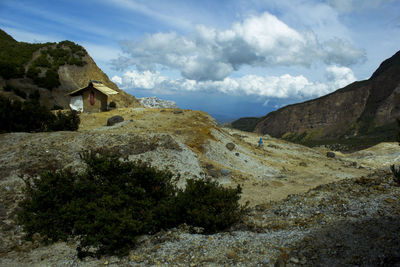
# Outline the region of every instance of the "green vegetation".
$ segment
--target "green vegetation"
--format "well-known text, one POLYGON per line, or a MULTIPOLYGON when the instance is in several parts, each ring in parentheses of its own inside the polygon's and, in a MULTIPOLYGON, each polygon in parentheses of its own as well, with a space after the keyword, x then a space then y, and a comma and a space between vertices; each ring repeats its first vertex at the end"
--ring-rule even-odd
POLYGON ((6 79, 17 78, 23 78, 25 73, 24 66, 32 59, 32 54, 40 48, 51 44, 31 44, 22 42, 18 42, 14 40, 11 36, 4 32, 5 31, 0 30, 0 76, 6 79))
POLYGON ((109 108, 116 108, 116 103, 113 101, 112 100, 109 104, 109 108))
POLYGON ((18 216, 19 223, 23 225, 29 240, 36 232, 49 241, 66 240, 71 237, 79 240, 77 251, 80 258, 87 256, 114 255, 125 255, 136 245, 136 236, 152 233, 184 223, 204 227, 206 232, 210 233, 227 228, 232 224, 239 221, 245 209, 238 204, 241 191, 240 186, 236 189, 225 189, 216 183, 209 180, 201 181, 188 180, 188 184, 185 190, 177 189, 174 183, 173 174, 167 170, 161 171, 141 161, 133 162, 119 160, 119 156, 100 151, 81 153, 81 158, 87 165, 86 171, 80 174, 74 173, 70 170, 47 171, 38 177, 23 178, 26 184, 25 199, 19 203, 20 210, 18 216))
MULTIPOLYGON (((69 112, 65 114, 60 112, 55 115, 43 106, 42 107, 36 99, 24 102, 16 101, 11 101, 10 99, 0 96, 0 133, 9 132, 29 132, 52 131, 70 130, 71 131, 77 130, 79 126, 80 120, 76 112, 69 112)), ((37 94, 32 97, 38 98, 37 94)))
POLYGON ((19 78, 27 77, 32 79, 37 86, 51 90, 59 86, 60 84, 58 72, 59 67, 67 64, 70 65, 84 66, 86 63, 83 59, 86 53, 83 47, 69 41, 63 41, 57 44, 53 43, 37 44, 31 44, 22 42, 18 42, 6 33, 0 30, 0 76, 6 79, 19 78), (39 56, 31 62, 33 55, 35 51, 40 51, 39 56), (25 72, 25 67, 28 67, 26 74, 25 72))
MULTIPOLYGON (((394 180, 397 184, 398 185, 400 186, 400 167, 396 167, 393 163, 393 165, 391 165, 391 170, 393 174, 394 178, 394 180)), ((400 146, 400 130, 398 132, 397 139, 399 143, 400 146)), ((397 119, 397 123, 400 129, 400 120, 400 119, 397 119)))
POLYGON ((243 211, 238 202, 240 198, 241 191, 241 187, 238 185, 236 189, 232 189, 224 188, 216 182, 209 179, 204 180, 196 180, 190 179, 187 181, 186 190, 178 192, 177 201, 178 209, 183 220, 187 224, 199 227, 203 227, 207 233, 211 233, 225 229, 234 223, 240 220, 243 211))
POLYGON ((266 117, 247 117, 245 118, 239 118, 239 119, 232 122, 231 124, 232 128, 240 130, 249 132, 253 132, 254 131, 257 124, 265 118, 266 117))

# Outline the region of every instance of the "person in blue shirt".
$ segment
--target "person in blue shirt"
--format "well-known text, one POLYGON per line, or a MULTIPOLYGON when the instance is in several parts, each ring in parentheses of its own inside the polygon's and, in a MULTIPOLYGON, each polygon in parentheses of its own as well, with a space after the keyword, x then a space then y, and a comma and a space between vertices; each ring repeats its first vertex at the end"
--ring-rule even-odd
POLYGON ((260 137, 258 147, 261 147, 262 145, 262 137, 260 137))

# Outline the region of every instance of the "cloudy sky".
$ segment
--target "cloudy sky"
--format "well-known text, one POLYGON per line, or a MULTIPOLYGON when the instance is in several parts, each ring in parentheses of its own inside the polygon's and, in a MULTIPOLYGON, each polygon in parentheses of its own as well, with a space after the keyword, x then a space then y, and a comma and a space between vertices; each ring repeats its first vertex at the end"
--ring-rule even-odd
POLYGON ((400 0, 168 0, 0 0, 0 27, 19 41, 34 42, 60 41, 68 39, 84 46, 100 67, 119 87, 136 96, 153 96, 176 101, 181 108, 200 109, 210 113, 220 120, 248 116, 261 116, 284 105, 303 101, 329 93, 356 80, 368 79, 382 61, 400 50, 400 0))

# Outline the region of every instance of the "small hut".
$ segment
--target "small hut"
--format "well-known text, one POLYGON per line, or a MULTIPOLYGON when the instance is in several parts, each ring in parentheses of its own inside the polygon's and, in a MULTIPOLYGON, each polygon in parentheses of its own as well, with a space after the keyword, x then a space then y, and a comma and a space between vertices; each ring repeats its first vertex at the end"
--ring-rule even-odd
POLYGON ((118 92, 106 86, 100 81, 91 80, 88 84, 88 86, 75 90, 67 94, 71 97, 70 102, 70 107, 72 110, 88 112, 95 112, 106 111, 108 102, 108 96, 118 94, 118 92))

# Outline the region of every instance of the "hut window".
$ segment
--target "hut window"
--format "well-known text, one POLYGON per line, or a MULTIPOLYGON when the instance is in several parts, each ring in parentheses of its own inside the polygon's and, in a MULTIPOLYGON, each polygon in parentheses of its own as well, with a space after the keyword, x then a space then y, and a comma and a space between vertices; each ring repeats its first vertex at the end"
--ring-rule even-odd
POLYGON ((95 101, 94 93, 92 90, 90 93, 90 104, 93 105, 94 105, 95 101))

